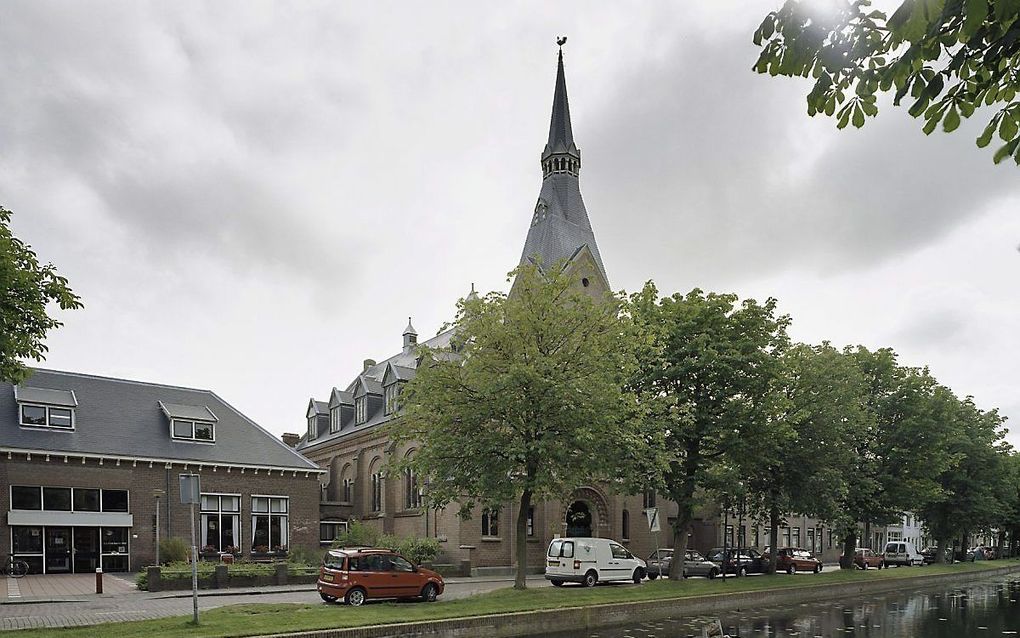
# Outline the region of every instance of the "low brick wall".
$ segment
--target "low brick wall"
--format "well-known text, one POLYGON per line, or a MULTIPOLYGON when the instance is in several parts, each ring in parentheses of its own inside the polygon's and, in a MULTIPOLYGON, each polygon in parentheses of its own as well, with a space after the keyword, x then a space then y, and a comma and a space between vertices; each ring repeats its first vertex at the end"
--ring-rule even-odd
MULTIPOLYGON (((228 565, 217 565, 213 574, 200 575, 198 579, 198 589, 222 589, 244 587, 258 587, 276 585, 301 584, 314 584, 317 580, 317 574, 289 574, 288 564, 280 563, 275 565, 274 573, 258 575, 230 575, 228 565)), ((191 590, 192 580, 190 575, 168 578, 163 575, 160 567, 147 567, 147 591, 153 592, 177 590, 191 590)))
MULTIPOLYGON (((904 587, 904 579, 884 579, 872 581, 787 588, 767 591, 712 595, 501 614, 476 617, 343 629, 320 630, 270 635, 277 638, 426 638, 508 638, 524 636, 541 636, 554 632, 588 630, 606 626, 683 616, 693 616, 745 608, 846 598, 900 590, 904 587)), ((1015 563, 992 570, 954 574, 938 574, 910 578, 905 581, 911 589, 986 579, 1020 571, 1020 564, 1015 563)))

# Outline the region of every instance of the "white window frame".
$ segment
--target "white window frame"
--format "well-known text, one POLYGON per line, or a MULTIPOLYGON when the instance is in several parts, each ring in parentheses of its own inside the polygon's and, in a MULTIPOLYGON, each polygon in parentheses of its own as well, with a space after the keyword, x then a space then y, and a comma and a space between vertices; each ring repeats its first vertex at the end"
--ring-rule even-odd
POLYGON ((340 431, 341 427, 341 409, 339 405, 330 409, 330 433, 335 433, 340 431))
POLYGON ((308 418, 307 431, 307 440, 312 441, 317 438, 318 422, 318 418, 317 414, 308 418))
POLYGON ((481 521, 481 535, 483 539, 496 539, 500 538, 499 534, 500 508, 484 508, 482 512, 481 521))
POLYGON ((73 432, 76 427, 76 411, 74 407, 68 406, 61 406, 24 402, 18 402, 19 423, 20 427, 35 429, 44 429, 54 431, 58 431, 73 432), (24 419, 24 407, 38 408, 43 409, 45 414, 45 424, 26 423, 24 419), (70 412, 70 426, 52 425, 50 413, 51 410, 61 410, 70 412))
POLYGON ((280 495, 254 494, 250 496, 251 516, 251 532, 252 536, 251 547, 251 551, 254 552, 256 547, 255 536, 258 517, 267 517, 269 519, 269 531, 270 535, 268 549, 273 553, 275 545, 285 547, 288 553, 291 547, 289 527, 289 496, 280 495), (284 530, 285 542, 274 545, 271 535, 272 528, 271 519, 274 515, 283 519, 281 527, 284 530), (256 512, 254 507, 255 503, 255 499, 267 499, 267 505, 268 511, 262 512, 256 512), (285 511, 281 512, 274 512, 272 508, 273 500, 282 500, 285 504, 285 511))
POLYGON ((355 399, 355 411, 356 413, 355 420, 357 424, 361 424, 367 421, 367 396, 362 396, 355 399))
POLYGON ((320 546, 327 546, 332 545, 336 538, 341 533, 341 527, 344 533, 348 530, 348 521, 333 521, 327 520, 325 521, 320 521, 320 531, 319 538, 320 546), (323 526, 333 526, 333 539, 324 539, 322 535, 323 526))
POLYGON ((384 388, 384 398, 385 414, 388 415, 392 414, 397 411, 397 400, 400 392, 399 387, 401 382, 395 381, 384 388))
POLYGON ((207 546, 207 535, 206 516, 215 516, 219 517, 219 528, 222 535, 222 520, 227 517, 233 517, 236 522, 235 545, 238 554, 243 551, 243 533, 241 520, 242 500, 242 495, 237 493, 202 492, 200 497, 217 498, 217 510, 205 509, 200 501, 200 518, 201 526, 200 537, 201 547, 207 546), (227 511, 223 510, 221 497, 232 497, 237 499, 238 507, 236 512, 227 511))
POLYGON ((216 442, 216 431, 215 422, 196 419, 170 418, 170 430, 171 438, 176 441, 183 441, 191 443, 212 444, 216 442), (195 436, 197 424, 208 425, 212 432, 212 439, 200 439, 195 436), (175 426, 178 423, 190 423, 191 427, 191 436, 180 436, 175 433, 175 426))

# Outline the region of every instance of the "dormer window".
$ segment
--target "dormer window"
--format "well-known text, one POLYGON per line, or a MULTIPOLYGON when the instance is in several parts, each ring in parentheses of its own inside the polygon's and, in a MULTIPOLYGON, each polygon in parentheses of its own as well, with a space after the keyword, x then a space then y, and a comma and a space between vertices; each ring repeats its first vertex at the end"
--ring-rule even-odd
POLYGON ((194 421, 179 419, 173 419, 172 424, 172 435, 174 439, 214 442, 214 424, 210 422, 194 421))
POLYGON ((206 443, 215 443, 215 424, 218 420, 215 414, 206 406, 198 406, 164 403, 160 400, 159 405, 170 421, 170 432, 172 440, 181 441, 190 441, 206 443))
POLYGON ((341 428, 341 411, 339 406, 330 409, 330 432, 333 433, 339 432, 341 428))
POLYGON ((72 431, 75 427, 75 409, 77 405, 77 400, 73 391, 41 388, 14 386, 15 399, 19 406, 19 423, 22 427, 37 428, 47 428, 57 430, 72 431))
POLYGON ((307 440, 311 441, 317 438, 317 416, 312 416, 308 418, 307 433, 307 440))
POLYGON ((397 411, 398 407, 398 403, 397 401, 399 394, 400 383, 396 382, 385 387, 384 391, 385 399, 385 414, 388 415, 397 411))
POLYGON ((355 422, 358 424, 364 423, 367 419, 367 396, 362 396, 355 399, 355 422))

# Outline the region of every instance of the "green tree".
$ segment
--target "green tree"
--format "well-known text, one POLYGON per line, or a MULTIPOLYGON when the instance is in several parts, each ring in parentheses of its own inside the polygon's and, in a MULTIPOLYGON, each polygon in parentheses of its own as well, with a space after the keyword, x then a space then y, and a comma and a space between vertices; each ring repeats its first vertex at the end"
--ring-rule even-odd
MULTIPOLYGON (((749 504, 758 519, 768 522, 770 547, 778 548, 778 533, 785 514, 796 513, 826 520, 834 520, 850 486, 851 445, 854 431, 868 419, 864 409, 864 378, 854 362, 844 353, 826 343, 819 346, 796 344, 782 355, 782 383, 777 387, 773 413, 764 433, 743 438, 746 450, 738 456, 743 476, 750 492, 749 504)), ((770 556, 769 574, 775 572, 778 555, 774 550, 770 556)))
POLYGON ((1007 523, 1010 517, 1012 479, 1008 448, 1004 443, 1003 418, 994 410, 985 412, 977 408, 970 396, 961 402, 947 389, 940 390, 940 400, 946 403, 941 414, 953 431, 947 443, 950 462, 937 478, 940 491, 917 509, 917 513, 937 542, 939 558, 944 560, 951 540, 958 535, 965 536, 971 532, 986 531, 1007 523))
MULTIPOLYGON (((663 442, 664 459, 663 472, 654 486, 666 492, 678 505, 678 516, 672 528, 674 555, 683 557, 698 495, 720 492, 718 482, 726 480, 727 472, 719 469, 736 467, 734 452, 741 449, 741 439, 750 432, 760 435, 767 430, 771 396, 780 380, 780 366, 777 354, 787 347, 788 316, 777 316, 774 298, 761 305, 750 299, 739 302, 734 294, 705 293, 696 289, 685 295, 678 293, 662 299, 651 282, 631 297, 630 311, 639 335, 638 368, 632 381, 650 428, 654 428, 663 442)), ((682 560, 671 562, 670 579, 682 579, 682 560)))
POLYGON ((865 381, 865 409, 868 416, 856 427, 849 423, 851 460, 847 475, 850 484, 832 524, 844 544, 841 568, 853 569, 853 557, 859 535, 858 524, 864 524, 866 538, 870 537, 871 526, 889 524, 899 519, 902 514, 937 496, 941 489, 936 479, 949 464, 948 442, 952 433, 944 414, 946 403, 940 399, 940 387, 926 369, 900 366, 892 349, 871 350, 860 346, 846 351, 860 369, 865 381))
POLYGON ((19 384, 31 373, 23 361, 27 359, 42 361, 47 348, 43 342, 48 331, 63 325, 47 313, 47 305, 54 301, 63 310, 82 308, 80 300, 71 290, 66 279, 58 274, 52 264, 41 265, 33 249, 14 236, 10 226, 12 212, 0 206, 0 380, 19 384))
POLYGON ((910 101, 909 114, 924 119, 923 131, 929 135, 941 122, 944 132, 953 131, 982 105, 997 109, 976 143, 985 148, 997 134, 1003 143, 994 154, 996 164, 1010 156, 1020 165, 1020 102, 1015 99, 1020 88, 1020 3, 1016 0, 904 0, 891 15, 872 9, 870 0, 831 0, 827 1, 787 0, 781 8, 768 14, 754 34, 754 42, 763 48, 753 69, 763 74, 810 77, 815 82, 807 96, 808 114, 822 113, 836 117, 838 128, 863 126, 867 117, 878 115, 877 94, 891 92, 896 106, 905 98, 910 101))
POLYGON ((394 428, 395 440, 419 442, 416 453, 403 465, 415 468, 428 484, 426 498, 433 507, 458 502, 465 515, 477 505, 494 506, 516 501, 518 508, 515 538, 517 559, 515 588, 525 589, 528 511, 534 501, 562 497, 583 482, 623 480, 620 462, 640 458, 641 442, 631 416, 636 407, 632 397, 622 387, 634 364, 628 326, 620 315, 620 300, 610 295, 598 301, 583 293, 575 278, 554 267, 544 274, 532 265, 518 268, 512 294, 491 293, 483 298, 467 298, 459 303, 454 336, 449 350, 422 349, 423 362, 402 395, 403 415, 394 428))

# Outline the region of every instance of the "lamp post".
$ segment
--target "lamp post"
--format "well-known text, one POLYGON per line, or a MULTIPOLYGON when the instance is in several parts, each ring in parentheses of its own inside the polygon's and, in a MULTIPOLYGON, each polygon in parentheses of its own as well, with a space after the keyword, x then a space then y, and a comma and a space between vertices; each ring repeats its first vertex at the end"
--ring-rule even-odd
POLYGON ((190 505, 191 549, 192 577, 193 622, 196 626, 199 622, 198 611, 198 602, 197 591, 198 587, 197 574, 197 562, 198 556, 195 529, 195 505, 200 502, 200 476, 196 474, 179 474, 181 503, 190 505))
POLYGON ((156 565, 160 565, 160 499, 165 493, 165 491, 161 489, 154 489, 153 494, 155 501, 155 561, 156 565))

